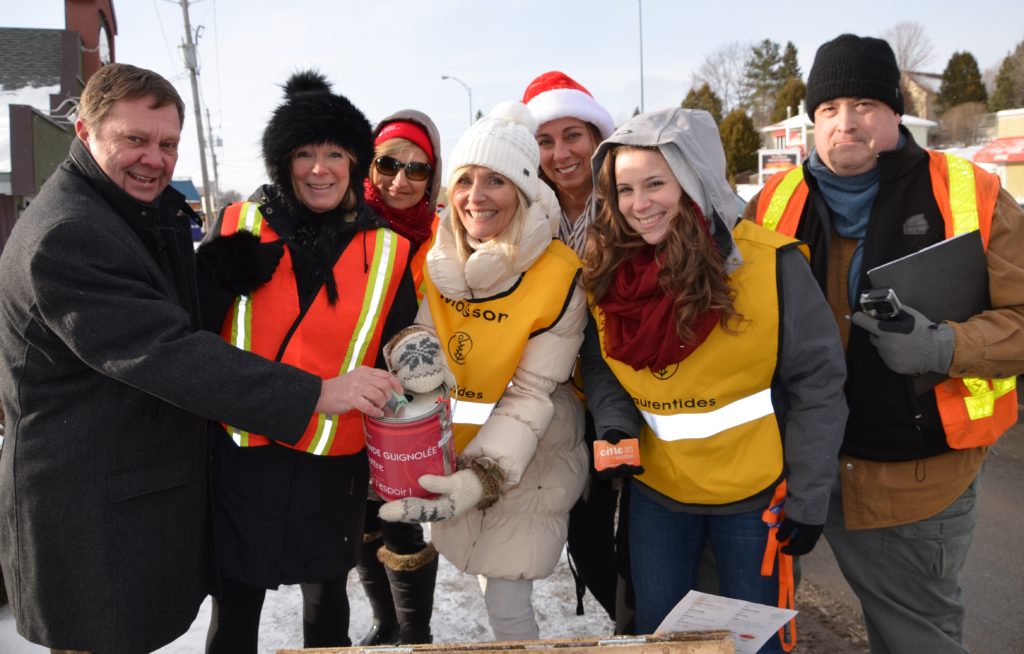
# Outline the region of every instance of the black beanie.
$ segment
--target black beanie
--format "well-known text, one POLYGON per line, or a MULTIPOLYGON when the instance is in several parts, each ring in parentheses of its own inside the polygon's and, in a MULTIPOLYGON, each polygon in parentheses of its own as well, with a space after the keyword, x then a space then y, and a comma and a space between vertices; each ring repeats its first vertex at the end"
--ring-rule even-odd
POLYGON ((325 77, 315 70, 293 73, 284 86, 285 100, 274 112, 263 133, 262 152, 265 164, 272 183, 290 197, 292 192, 290 169, 290 156, 295 149, 304 146, 331 143, 343 147, 356 159, 355 169, 349 181, 350 186, 361 199, 363 190, 363 180, 367 176, 374 151, 371 126, 362 112, 343 96, 333 94, 325 77))
POLYGON ((843 34, 821 45, 816 53, 806 86, 806 112, 813 122, 816 107, 826 101, 841 97, 870 98, 884 102, 900 115, 904 114, 904 104, 899 85, 900 74, 893 51, 886 41, 869 37, 861 37, 851 34, 843 34))

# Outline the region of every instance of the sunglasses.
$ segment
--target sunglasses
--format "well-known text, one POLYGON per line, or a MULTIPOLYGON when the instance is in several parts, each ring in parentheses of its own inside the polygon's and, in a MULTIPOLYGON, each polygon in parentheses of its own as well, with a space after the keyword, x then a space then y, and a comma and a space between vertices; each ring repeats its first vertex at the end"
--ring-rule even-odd
POLYGON ((410 180, 417 181, 422 181, 427 180, 433 170, 430 164, 421 162, 413 162, 403 163, 393 157, 387 156, 377 157, 374 163, 377 171, 382 175, 391 177, 397 175, 400 170, 404 168, 406 175, 410 180))

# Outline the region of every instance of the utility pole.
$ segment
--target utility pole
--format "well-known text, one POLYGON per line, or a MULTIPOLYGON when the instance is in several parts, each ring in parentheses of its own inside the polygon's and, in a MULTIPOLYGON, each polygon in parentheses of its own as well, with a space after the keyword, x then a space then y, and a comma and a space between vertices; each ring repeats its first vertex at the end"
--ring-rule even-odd
POLYGON ((209 135, 210 150, 213 170, 214 181, 213 185, 214 193, 213 197, 219 200, 219 179, 217 161, 215 148, 218 144, 213 135, 212 130, 212 122, 210 118, 209 107, 206 108, 207 120, 207 127, 209 135))
POLYGON ((642 17, 642 0, 638 0, 638 15, 639 37, 640 71, 640 112, 645 113, 644 102, 644 75, 643 52, 643 40, 642 17))
POLYGON ((207 225, 213 219, 216 209, 214 204, 208 177, 205 153, 205 147, 202 117, 197 78, 197 72, 198 62, 195 45, 192 40, 192 31, 190 23, 188 8, 188 0, 179 0, 183 11, 185 30, 185 44, 181 46, 184 56, 185 65, 189 69, 196 118, 202 181, 204 192, 207 225))

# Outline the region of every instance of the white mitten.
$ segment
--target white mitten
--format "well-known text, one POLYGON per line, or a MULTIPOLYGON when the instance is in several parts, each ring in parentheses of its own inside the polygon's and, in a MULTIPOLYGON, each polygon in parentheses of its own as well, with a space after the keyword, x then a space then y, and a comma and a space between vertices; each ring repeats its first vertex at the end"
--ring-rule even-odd
POLYGON ((445 382, 450 386, 454 385, 455 379, 449 368, 439 340, 433 332, 421 325, 413 325, 400 331, 384 346, 383 351, 388 366, 405 389, 414 393, 426 393, 438 388, 445 382))
POLYGON ((419 483, 425 490, 435 493, 440 493, 441 497, 433 500, 417 498, 407 498, 386 503, 379 509, 379 517, 385 521, 413 523, 432 522, 452 518, 478 505, 484 497, 484 488, 479 476, 471 469, 462 469, 449 476, 424 475, 419 478, 419 483))

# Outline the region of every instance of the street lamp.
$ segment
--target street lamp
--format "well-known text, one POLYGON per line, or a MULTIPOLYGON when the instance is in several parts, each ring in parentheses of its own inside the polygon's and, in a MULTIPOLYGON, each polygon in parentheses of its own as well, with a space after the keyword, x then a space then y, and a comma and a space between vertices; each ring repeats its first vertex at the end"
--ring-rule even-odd
POLYGON ((441 80, 451 80, 456 82, 462 86, 467 92, 469 103, 469 112, 470 124, 472 127, 473 121, 472 96, 471 87, 462 80, 456 77, 447 75, 442 75, 441 80))

